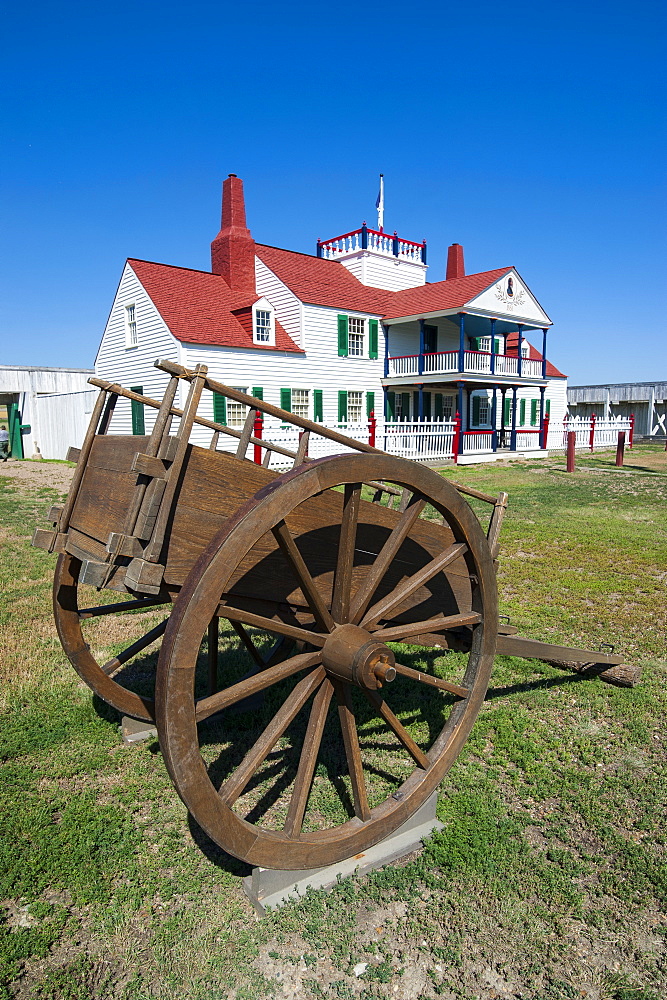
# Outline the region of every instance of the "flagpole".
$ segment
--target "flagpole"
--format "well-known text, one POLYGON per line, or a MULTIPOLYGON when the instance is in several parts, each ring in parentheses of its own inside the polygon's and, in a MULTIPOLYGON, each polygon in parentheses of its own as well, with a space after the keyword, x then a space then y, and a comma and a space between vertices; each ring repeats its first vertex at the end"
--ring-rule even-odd
POLYGON ((376 202, 376 207, 378 214, 378 230, 383 233, 384 213, 384 177, 382 173, 380 175, 380 186, 378 196, 376 202))

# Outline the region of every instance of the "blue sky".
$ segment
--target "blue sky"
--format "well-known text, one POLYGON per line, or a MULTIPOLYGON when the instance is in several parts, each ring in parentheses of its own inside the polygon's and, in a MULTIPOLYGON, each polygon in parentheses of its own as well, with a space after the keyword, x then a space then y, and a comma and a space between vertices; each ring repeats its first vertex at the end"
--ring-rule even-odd
POLYGON ((664 321, 665 223, 665 10, 663 2, 474 3, 339 2, 332 5, 206 2, 174 3, 59 4, 39 1, 4 11, 0 72, 3 87, 0 363, 91 367, 126 256, 208 270, 209 246, 219 227, 221 181, 231 171, 244 178, 249 227, 258 241, 312 253, 317 241, 374 221, 378 173, 386 178, 385 228, 413 240, 429 240, 429 281, 443 278, 448 244, 463 243, 468 273, 514 264, 554 322, 548 353, 573 384, 667 378, 667 340, 664 321))

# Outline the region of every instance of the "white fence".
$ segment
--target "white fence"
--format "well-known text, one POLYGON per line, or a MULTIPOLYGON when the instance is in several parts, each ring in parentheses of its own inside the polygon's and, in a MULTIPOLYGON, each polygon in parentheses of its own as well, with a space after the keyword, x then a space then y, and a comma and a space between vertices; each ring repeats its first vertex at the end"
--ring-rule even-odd
MULTIPOLYGON (((550 423, 547 445, 549 451, 565 451, 567 447, 567 432, 575 432, 575 448, 580 451, 591 447, 591 432, 592 422, 590 418, 570 418, 565 421, 550 423)), ((605 449, 616 448, 619 432, 626 432, 626 444, 628 444, 631 425, 630 418, 618 417, 607 420, 596 420, 594 424, 593 437, 593 449, 605 449)))
POLYGON ((455 421, 442 419, 429 421, 388 421, 378 425, 376 436, 376 447, 381 448, 390 454, 418 461, 434 461, 451 458, 453 454, 453 445, 455 426, 455 421))

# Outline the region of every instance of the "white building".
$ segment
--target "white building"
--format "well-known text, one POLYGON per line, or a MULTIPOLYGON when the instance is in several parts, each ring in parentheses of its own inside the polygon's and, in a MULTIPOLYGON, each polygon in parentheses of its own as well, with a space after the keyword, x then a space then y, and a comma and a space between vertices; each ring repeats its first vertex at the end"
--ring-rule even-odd
MULTIPOLYGON (((168 377, 154 368, 154 360, 165 357, 190 369, 203 362, 212 377, 303 416, 329 424, 362 422, 373 411, 390 419, 446 419, 460 412, 464 434, 487 433, 489 457, 517 449, 518 432, 539 449, 539 432, 545 412, 562 421, 566 405, 566 378, 543 357, 550 320, 513 266, 465 276, 462 246, 450 246, 445 280, 427 284, 426 246, 365 227, 358 230, 317 244, 317 256, 256 244, 246 226, 242 180, 231 174, 223 184, 222 228, 212 245, 212 271, 205 272, 132 259, 125 266, 94 366, 99 376, 160 399, 168 377), (541 352, 528 340, 531 333, 540 336, 541 352)), ((150 416, 137 403, 120 410, 116 431, 143 433, 150 416)), ((211 400, 209 417, 238 428, 244 420, 241 408, 218 397, 211 400)))
POLYGON ((0 424, 6 424, 9 431, 12 457, 20 459, 39 454, 46 459, 65 459, 69 445, 81 445, 97 392, 88 385, 88 379, 93 373, 93 369, 47 368, 0 365, 0 424))

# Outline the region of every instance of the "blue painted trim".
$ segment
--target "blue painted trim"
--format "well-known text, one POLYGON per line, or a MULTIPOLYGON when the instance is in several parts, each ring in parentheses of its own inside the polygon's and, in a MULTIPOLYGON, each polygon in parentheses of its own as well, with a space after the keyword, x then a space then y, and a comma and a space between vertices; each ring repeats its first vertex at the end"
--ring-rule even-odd
POLYGON ((424 420, 424 394, 423 385, 419 385, 418 392, 418 415, 420 420, 424 420))
POLYGON ((546 350, 547 332, 548 328, 543 328, 542 357, 542 378, 546 380, 546 369, 547 363, 546 350))
POLYGON ((385 346, 384 353, 384 377, 388 379, 389 373, 389 326, 383 323, 382 326, 384 337, 385 346))
POLYGON ((316 249, 316 253, 317 257, 321 258, 322 256, 322 245, 321 241, 317 241, 316 249))
POLYGON ((458 368, 459 372, 463 372, 464 370, 465 337, 465 313, 459 313, 460 333, 458 368))
POLYGON ((497 414, 497 388, 493 387, 491 414, 492 438, 492 451, 495 453, 498 447, 497 414))
MULTIPOLYGON (((495 372, 495 329, 496 319, 492 318, 490 321, 491 325, 491 346, 490 369, 490 373, 493 375, 495 372)), ((494 451, 496 450, 494 446, 494 451)))
POLYGON ((522 375, 522 350, 523 328, 523 324, 518 324, 518 364, 517 373, 520 378, 522 375))
POLYGON ((399 257, 399 240, 396 231, 394 231, 392 245, 392 251, 394 256, 399 257))
POLYGON ((423 374, 424 370, 424 366, 425 358, 424 360, 425 346, 425 320, 420 318, 419 321, 419 347, 418 370, 418 374, 423 374))
POLYGON ((361 228, 361 245, 362 249, 367 249, 368 243, 368 229, 365 222, 364 222, 361 228))
POLYGON ((427 249, 426 240, 424 240, 422 244, 421 253, 421 259, 423 264, 427 264, 427 249))
POLYGON ((458 392, 458 401, 457 409, 460 416, 461 424, 461 431, 459 436, 458 449, 458 454, 463 454, 463 447, 464 439, 463 435, 464 427, 463 402, 463 396, 464 382, 457 382, 458 392))
POLYGON ((539 423, 540 433, 542 433, 543 427, 544 416, 545 400, 545 391, 546 387, 542 386, 544 387, 540 387, 540 406, 539 423))
POLYGON ((511 425, 510 448, 511 451, 516 451, 516 441, 517 435, 516 426, 517 392, 517 387, 512 385, 512 392, 513 396, 512 401, 511 418, 512 416, 511 425))

